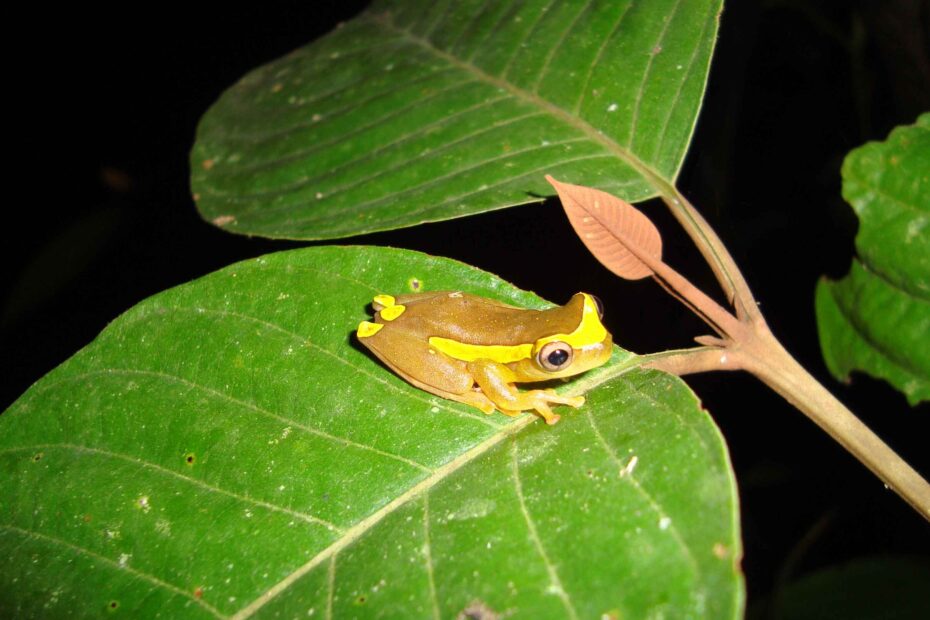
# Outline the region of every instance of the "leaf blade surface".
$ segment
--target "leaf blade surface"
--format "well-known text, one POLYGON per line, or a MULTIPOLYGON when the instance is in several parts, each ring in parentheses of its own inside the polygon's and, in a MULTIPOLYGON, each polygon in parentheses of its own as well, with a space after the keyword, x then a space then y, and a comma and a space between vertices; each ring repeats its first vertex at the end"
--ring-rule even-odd
POLYGON ((637 617, 651 611, 736 618, 742 603, 735 487, 724 444, 712 423, 680 381, 655 372, 629 371, 630 355, 618 350, 612 363, 585 375, 566 387, 588 391, 589 402, 551 429, 533 417, 488 416, 409 387, 352 343, 351 335, 375 293, 460 288, 533 308, 546 303, 478 270, 447 260, 392 249, 324 247, 281 253, 236 265, 149 299, 113 322, 97 340, 39 382, 0 417, 0 557, 0 607, 18 618, 69 612, 78 617, 96 617, 113 606, 135 617, 263 617, 283 613, 351 615, 453 616, 477 600, 497 611, 588 615, 619 610, 637 617), (676 575, 656 586, 652 575, 676 575), (584 558, 604 555, 596 567, 584 558))
POLYGON ((839 281, 822 280, 817 286, 816 307, 821 346, 828 368, 838 379, 847 380, 851 371, 860 370, 888 381, 907 396, 912 405, 930 399, 930 349, 927 345, 930 328, 930 200, 930 114, 923 114, 914 125, 896 128, 885 142, 868 143, 848 154, 843 167, 843 193, 861 220, 856 246, 858 258, 853 260, 849 274, 839 281))
POLYGON ((674 181, 692 133, 705 83, 721 5, 720 0, 663 0, 657 3, 609 2, 447 3, 381 2, 327 36, 249 74, 222 96, 202 120, 192 157, 192 185, 201 215, 231 231, 285 238, 331 238, 434 221, 535 201, 550 192, 543 179, 545 173, 609 191, 635 203, 656 193, 642 175, 647 172, 674 181))

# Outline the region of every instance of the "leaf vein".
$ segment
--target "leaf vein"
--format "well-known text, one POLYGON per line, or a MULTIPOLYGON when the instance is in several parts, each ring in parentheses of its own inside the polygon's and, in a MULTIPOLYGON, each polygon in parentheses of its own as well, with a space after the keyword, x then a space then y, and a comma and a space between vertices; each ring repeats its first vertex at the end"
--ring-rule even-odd
MULTIPOLYGON (((397 220, 406 221, 408 217, 420 215, 443 206, 498 187, 513 183, 525 178, 535 176, 544 171, 552 171, 557 167, 579 161, 602 158, 611 158, 609 154, 595 154, 559 160, 530 170, 518 175, 505 178, 498 182, 483 186, 475 190, 447 198, 441 202, 421 207, 397 216, 397 220)), ((543 197, 532 196, 525 201, 508 205, 513 206, 535 202, 543 202, 543 197)), ((614 186, 618 188, 638 184, 634 181, 626 184, 618 184, 614 186)), ((382 223, 390 224, 393 220, 383 217, 382 223)), ((306 220, 297 220, 298 223, 302 223, 306 220)), ((325 219, 321 217, 315 219, 325 219)))
MULTIPOLYGON (((305 159, 309 156, 344 142, 348 139, 380 126, 393 119, 434 99, 467 87, 477 80, 456 81, 457 82, 439 89, 425 97, 420 98, 392 110, 366 123, 358 125, 348 132, 338 134, 332 138, 314 143, 308 147, 247 166, 240 166, 229 170, 229 174, 237 176, 246 176, 275 166, 305 159)), ((446 70, 433 72, 416 80, 401 84, 394 84, 391 89, 337 110, 325 117, 329 121, 338 118, 365 106, 380 98, 391 94, 399 88, 413 85, 455 70, 451 68, 446 70)), ((285 133, 315 125, 314 121, 290 126, 285 133)), ((210 193, 221 195, 234 192, 221 192, 211 191, 210 193)), ((279 134, 274 134, 268 137, 274 137, 279 134)), ((290 187, 279 190, 284 191, 290 187)))
POLYGON ((169 591, 185 598, 201 607, 217 618, 225 618, 218 609, 207 603, 201 598, 197 598, 194 594, 150 574, 120 563, 87 548, 49 535, 24 529, 11 524, 0 524, 1 527, 26 537, 39 540, 66 548, 78 554, 85 555, 110 566, 115 569, 131 574, 158 587, 169 591))
POLYGON ((642 175, 653 186, 654 192, 657 183, 661 182, 662 178, 628 148, 624 147, 585 121, 534 93, 517 87, 511 83, 488 74, 472 64, 433 46, 429 41, 420 38, 410 32, 399 27, 383 16, 373 18, 385 27, 405 35, 413 42, 428 50, 438 57, 453 65, 460 67, 473 74, 480 80, 511 93, 518 98, 540 108, 557 120, 580 131, 590 140, 604 147, 613 155, 642 175))
POLYGON ((430 472, 434 470, 422 464, 402 456, 381 450, 377 448, 328 433, 245 401, 179 376, 159 371, 133 368, 117 368, 104 368, 75 374, 58 381, 55 385, 68 381, 72 381, 96 375, 136 375, 152 377, 181 384, 250 410, 261 415, 274 419, 305 432, 342 445, 369 452, 397 461, 424 472, 430 472))
POLYGON ((664 40, 669 27, 678 11, 681 5, 681 0, 676 0, 673 10, 666 15, 665 19, 665 23, 650 53, 649 58, 638 89, 631 120, 628 144, 630 150, 635 152, 635 140, 637 133, 638 116, 646 86, 656 55, 660 52, 654 51, 659 47, 664 40))
POLYGON ((489 451, 507 437, 516 434, 523 428, 536 421, 534 415, 524 415, 503 426, 487 438, 438 468, 434 472, 382 507, 347 530, 344 536, 339 539, 262 594, 251 603, 232 616, 230 620, 240 620, 251 617, 258 612, 266 605, 294 585, 298 580, 329 559, 333 557, 359 539, 382 520, 414 499, 427 492, 452 474, 489 451))
MULTIPOLYGON (((643 488, 639 481, 634 478, 633 472, 622 474, 621 478, 628 481, 631 485, 646 501, 650 507, 661 519, 666 518, 670 520, 668 529, 695 576, 699 579, 701 572, 698 563, 683 539, 675 521, 669 517, 651 494, 643 488)), ((586 417, 598 442, 610 459, 621 472, 625 466, 621 461, 602 433, 589 412, 586 417)))
POLYGON ((517 441, 511 443, 511 465, 513 481, 521 512, 524 518, 530 537, 546 568, 550 582, 550 588, 553 589, 565 607, 569 617, 575 620, 579 618, 568 594, 565 590, 559 577, 557 569, 549 557, 543 545, 534 522, 528 510, 522 488, 522 484, 519 472, 519 465, 517 457, 517 441))
MULTIPOLYGON (((885 344, 873 338, 861 324, 860 317, 855 316, 854 309, 840 302, 839 298, 832 293, 834 287, 830 287, 829 293, 836 307, 850 329, 877 355, 890 365, 914 379, 921 379, 921 368, 911 366, 910 360, 903 360, 894 355, 894 351, 887 348, 885 344)), ((856 363, 850 363, 851 370, 867 370, 855 368, 856 363)), ((889 285, 894 286, 889 281, 889 285)))
MULTIPOLYGON (((372 159, 390 148, 426 133, 431 129, 444 126, 453 118, 505 100, 510 97, 500 97, 460 111, 431 124, 424 126, 418 130, 370 151, 366 151, 360 156, 328 169, 324 172, 288 185, 268 191, 261 192, 237 193, 244 199, 238 200, 234 194, 232 198, 238 202, 250 201, 257 197, 285 194, 330 176, 336 171, 355 166, 362 162, 372 159)), ((463 144, 511 124, 542 115, 539 111, 510 117, 446 142, 439 148, 430 150, 425 156, 418 159, 422 162, 434 158, 463 144)), ((329 198, 396 171, 410 167, 410 161, 404 160, 363 176, 355 176, 352 181, 333 187, 326 188, 326 197, 329 198)), ((262 214, 272 213, 293 208, 291 204, 261 210, 262 214)), ((254 212, 256 207, 242 210, 242 216, 254 212)))
POLYGON ((150 469, 163 475, 170 476, 206 490, 220 494, 276 512, 287 514, 307 522, 319 524, 334 532, 341 534, 344 530, 335 524, 310 514, 299 511, 254 498, 212 485, 192 477, 181 474, 156 463, 126 454, 111 451, 95 447, 68 443, 46 443, 12 447, 0 450, 0 454, 39 449, 43 450, 54 449, 59 449, 98 455, 109 458, 122 460, 146 469, 150 469))
POLYGON ((694 64, 697 59, 698 55, 707 32, 708 26, 716 20, 716 16, 712 14, 706 19, 699 38, 695 43, 687 67, 681 76, 674 96, 670 99, 673 103, 668 106, 668 113, 665 121, 662 125, 653 155, 655 158, 661 153, 674 112, 681 99, 680 95, 694 68, 694 64))
POLYGON ((632 0, 630 0, 623 9, 610 31, 604 39, 594 59, 589 66, 585 80, 579 94, 579 98, 573 109, 575 114, 579 114, 587 94, 588 88, 594 72, 601 60, 605 51, 613 40, 633 4, 632 0))
MULTIPOLYGON (((596 153, 591 155, 560 160, 543 165, 515 176, 507 177, 495 183, 482 185, 477 189, 473 190, 447 198, 441 202, 416 208, 398 215, 399 220, 406 221, 410 218, 423 214, 453 202, 529 177, 535 176, 546 170, 551 170, 555 167, 578 161, 610 157, 604 153, 596 153)), ((512 151, 507 155, 484 160, 479 163, 435 179, 429 182, 363 203, 366 208, 383 203, 424 187, 440 184, 446 179, 454 177, 464 172, 468 172, 498 161, 503 161, 513 156, 532 151, 533 149, 523 151, 512 151)), ((350 210, 345 210, 335 213, 314 214, 310 216, 291 220, 295 225, 303 225, 318 221, 323 221, 334 218, 343 219, 346 213, 358 211, 357 207, 350 210)), ((545 198, 532 196, 524 202, 542 202, 545 198)), ((579 139, 555 143, 557 145, 580 141, 579 139)), ((391 218, 381 218, 382 225, 391 222, 391 218)))
POLYGON ((433 616, 434 620, 438 620, 441 618, 438 602, 431 551, 430 526, 429 493, 424 491, 423 496, 423 518, 424 538, 423 555, 428 578, 429 590, 433 616))

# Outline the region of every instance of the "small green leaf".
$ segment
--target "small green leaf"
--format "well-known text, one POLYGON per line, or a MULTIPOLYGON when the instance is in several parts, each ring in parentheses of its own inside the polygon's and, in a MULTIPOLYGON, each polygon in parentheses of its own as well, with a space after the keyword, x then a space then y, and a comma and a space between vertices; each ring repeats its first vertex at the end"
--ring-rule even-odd
POLYGON ((873 620, 877 619, 898 620, 923 620, 930 617, 930 598, 927 593, 927 585, 930 581, 930 564, 925 557, 878 557, 852 561, 845 565, 830 567, 811 573, 786 586, 777 596, 768 612, 750 616, 775 620, 873 620))
POLYGON ((696 0, 524 2, 426 2, 415 0, 383 0, 325 37, 251 73, 226 92, 202 119, 192 157, 192 188, 202 216, 229 231, 272 237, 311 239, 341 237, 447 219, 535 201, 551 193, 544 174, 602 189, 632 202, 656 195, 644 173, 674 181, 691 137, 705 86, 722 0, 696 0))
POLYGON ((724 443, 711 420, 681 381, 665 374, 631 369, 632 356, 618 349, 612 362, 565 385, 569 391, 588 392, 588 403, 551 428, 533 416, 491 416, 415 389, 388 371, 356 344, 352 335, 374 294, 405 291, 413 280, 436 289, 460 288, 528 307, 545 307, 545 302, 473 267, 411 252, 373 248, 321 247, 277 254, 239 264, 153 297, 114 321, 95 341, 41 380, 0 417, 0 617, 98 617, 111 612, 130 617, 358 617, 453 618, 467 608, 494 610, 509 617, 739 617, 743 598, 736 490, 724 443))
POLYGON ((840 281, 821 281, 817 286, 816 307, 821 344, 828 367, 837 378, 848 381, 850 371, 861 370, 886 380, 906 394, 912 405, 930 398, 930 235, 930 114, 923 114, 914 125, 895 129, 885 142, 867 144, 851 152, 843 164, 843 194, 853 207, 861 221, 856 243, 859 259, 853 261, 850 273, 840 281))

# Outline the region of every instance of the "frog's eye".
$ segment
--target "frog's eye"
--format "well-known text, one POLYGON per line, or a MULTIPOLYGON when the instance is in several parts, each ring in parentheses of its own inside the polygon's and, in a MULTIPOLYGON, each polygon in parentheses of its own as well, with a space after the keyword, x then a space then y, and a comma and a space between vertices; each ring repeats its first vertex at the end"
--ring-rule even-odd
POLYGON ((542 347, 537 355, 537 360, 540 366, 545 369, 551 371, 556 371, 566 368, 571 362, 573 353, 570 345, 560 341, 554 341, 546 344, 542 347))
POLYGON ((599 319, 603 320, 604 310, 604 305, 602 301, 597 297, 593 295, 589 295, 594 303, 596 308, 599 319))

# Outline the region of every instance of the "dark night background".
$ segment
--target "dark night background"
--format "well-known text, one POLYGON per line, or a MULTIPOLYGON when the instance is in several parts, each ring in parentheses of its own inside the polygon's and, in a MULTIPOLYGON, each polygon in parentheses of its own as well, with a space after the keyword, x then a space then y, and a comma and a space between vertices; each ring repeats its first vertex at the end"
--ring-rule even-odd
MULTIPOLYGON (((219 94, 247 71, 312 40, 364 8, 364 1, 272 3, 270 8, 177 11, 116 8, 67 9, 39 34, 7 80, 5 92, 22 110, 8 119, 13 133, 29 135, 11 154, 19 160, 7 180, 7 211, 20 217, 7 223, 0 286, 0 411, 43 375, 86 344, 115 317, 144 298, 243 259, 307 244, 244 238, 224 233, 200 220, 189 197, 187 156, 198 119, 219 94)), ((841 277, 848 269, 857 222, 840 195, 839 167, 846 152, 868 140, 883 140, 894 126, 912 123, 920 112, 930 110, 930 3, 917 0, 812 2, 731 0, 725 11, 705 102, 678 185, 718 231, 744 272, 775 334, 798 359, 924 476, 930 475, 930 407, 909 408, 903 397, 884 383, 856 374, 851 385, 840 385, 826 373, 818 348, 812 297, 819 276, 841 277)), ((789 560, 795 574, 864 556, 895 554, 930 556, 930 525, 806 418, 749 376, 714 374, 687 378, 727 437, 740 488, 749 603, 772 589, 789 560)), ((641 353, 682 346, 707 329, 650 281, 627 283, 614 279, 589 256, 570 230, 556 204, 551 202, 347 241, 404 247, 459 258, 560 303, 577 290, 594 291, 606 301, 609 327, 620 345, 641 353)), ((718 290, 695 250, 660 203, 643 206, 664 232, 668 261, 709 292, 718 290)))

